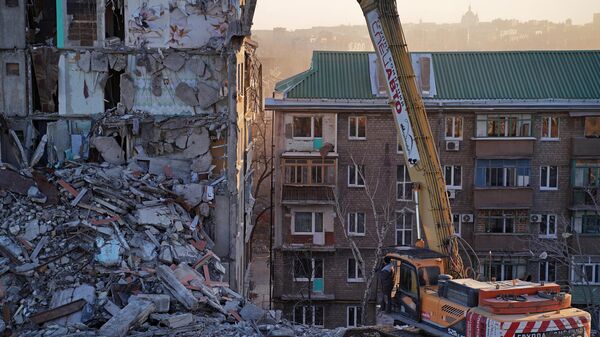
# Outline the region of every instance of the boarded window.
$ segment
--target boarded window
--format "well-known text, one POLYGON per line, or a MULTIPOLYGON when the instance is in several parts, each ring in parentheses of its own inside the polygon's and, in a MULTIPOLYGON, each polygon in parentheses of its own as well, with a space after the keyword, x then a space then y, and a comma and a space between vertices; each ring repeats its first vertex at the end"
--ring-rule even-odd
POLYGON ((600 117, 586 117, 585 120, 585 137, 600 137, 600 117))
POLYGON ((20 68, 18 63, 6 63, 6 75, 9 76, 19 76, 20 72, 20 68))
POLYGON ((19 0, 7 0, 5 1, 6 7, 18 7, 19 5, 19 0))

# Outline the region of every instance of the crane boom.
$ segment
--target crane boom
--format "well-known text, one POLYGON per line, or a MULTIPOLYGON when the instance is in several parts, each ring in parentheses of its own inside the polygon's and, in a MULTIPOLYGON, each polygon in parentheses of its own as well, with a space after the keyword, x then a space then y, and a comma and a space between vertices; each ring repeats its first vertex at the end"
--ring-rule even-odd
POLYGON ((385 75, 390 102, 394 115, 395 123, 400 133, 400 142, 405 154, 405 161, 411 181, 415 184, 419 216, 422 223, 423 233, 427 244, 430 249, 449 256, 450 271, 456 276, 464 277, 465 272, 459 251, 452 221, 452 216, 437 151, 423 101, 418 89, 410 57, 398 14, 395 0, 358 0, 366 19, 373 44, 385 75))

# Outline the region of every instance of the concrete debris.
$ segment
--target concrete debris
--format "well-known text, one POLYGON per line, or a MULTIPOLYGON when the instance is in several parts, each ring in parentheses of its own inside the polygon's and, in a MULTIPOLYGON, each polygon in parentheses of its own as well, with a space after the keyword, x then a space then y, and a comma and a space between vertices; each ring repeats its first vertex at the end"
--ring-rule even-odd
POLYGON ((196 106, 200 105, 198 98, 194 89, 184 82, 180 82, 177 86, 175 90, 175 94, 177 98, 178 98, 186 104, 192 106, 196 106))
POLYGON ((170 53, 163 61, 163 65, 168 69, 172 71, 179 71, 183 66, 186 63, 185 56, 180 53, 170 53))
MULTIPOLYGON (((69 160, 60 169, 39 171, 32 169, 35 181, 14 172, 13 183, 1 185, 0 189, 21 191, 0 199, 0 271, 5 308, 11 308, 10 315, 4 315, 4 326, 20 336, 166 336, 288 336, 291 330, 295 336, 333 336, 339 331, 328 331, 293 325, 281 319, 280 314, 259 308, 231 289, 225 280, 228 270, 213 249, 215 245, 209 234, 215 229, 207 225, 214 221, 212 209, 226 190, 226 180, 220 177, 187 184, 173 175, 170 179, 163 169, 158 175, 147 172, 148 167, 100 163, 76 163, 69 160), (35 184, 42 180, 56 191, 56 203, 41 204, 35 200, 41 192, 35 184)), ((179 142, 199 149, 193 156, 208 150, 207 130, 197 134, 192 133, 179 142)), ((0 170, 1 174, 11 178, 12 170, 0 170)))
POLYGON ((92 144, 101 154, 104 160, 109 163, 113 164, 120 165, 125 163, 125 155, 123 150, 121 147, 113 137, 104 137, 98 136, 91 139, 92 144))
POLYGON ((198 95, 197 100, 199 105, 201 109, 206 109, 221 100, 221 98, 218 90, 207 84, 201 81, 198 85, 198 95))

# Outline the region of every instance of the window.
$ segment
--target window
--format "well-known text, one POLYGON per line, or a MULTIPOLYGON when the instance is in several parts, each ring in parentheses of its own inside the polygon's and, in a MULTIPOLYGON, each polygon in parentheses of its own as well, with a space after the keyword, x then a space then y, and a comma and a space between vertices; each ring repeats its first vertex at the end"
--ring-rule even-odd
POLYGON ((416 296, 418 292, 417 279, 416 271, 405 264, 400 264, 400 277, 399 288, 402 292, 410 294, 416 296))
POLYGON ((599 216, 595 214, 587 214, 582 216, 582 224, 580 233, 585 234, 600 234, 600 216, 599 216))
POLYGON ((544 261, 539 263, 539 281, 550 282, 555 282, 556 280, 556 266, 554 262, 546 261, 544 261))
POLYGON ((526 230, 529 222, 528 211, 524 210, 481 210, 478 215, 478 223, 480 228, 482 227, 485 233, 513 233, 522 232, 526 230))
POLYGON ((19 5, 19 1, 17 0, 7 0, 5 1, 6 7, 12 8, 13 7, 18 7, 19 5))
POLYGON ((558 190, 558 170, 557 166, 540 166, 540 190, 558 190))
POLYGON ((295 323, 300 324, 312 326, 323 327, 324 325, 324 310, 323 306, 296 306, 294 309, 294 315, 293 319, 295 323))
POLYGON ((444 166, 444 170, 446 186, 447 189, 461 189, 462 187, 462 170, 461 166, 444 166))
POLYGON ((408 201, 413 200, 413 186, 410 180, 407 167, 403 165, 399 165, 397 168, 397 201, 408 201))
POLYGON ((556 238, 557 234, 557 216, 554 214, 543 214, 541 218, 541 222, 539 226, 539 237, 544 238, 556 238))
POLYGON ((453 214, 452 216, 454 228, 455 235, 460 236, 461 236, 462 224, 461 215, 459 214, 453 214))
POLYGON ((348 258, 347 271, 347 281, 350 282, 363 282, 364 280, 362 271, 359 264, 354 258, 350 258, 349 260, 348 258))
POLYGON ((402 211, 396 212, 396 245, 400 246, 411 245, 412 243, 412 232, 414 213, 409 210, 404 210, 402 211))
POLYGON ((557 117, 543 117, 542 124, 542 132, 541 139, 544 140, 555 140, 559 138, 559 118, 557 117))
POLYGON ((397 152, 398 154, 402 154, 403 153, 402 142, 400 138, 398 138, 397 143, 397 152))
POLYGON ((571 279, 573 283, 588 284, 600 284, 600 263, 577 263, 572 266, 571 275, 571 279))
POLYGON ((348 166, 348 186, 353 187, 363 187, 364 185, 364 165, 360 165, 352 164, 348 166))
POLYGON ((365 213, 361 212, 356 212, 354 213, 348 213, 348 234, 355 236, 365 236, 365 213))
POLYGON ((587 137, 594 137, 592 138, 600 137, 600 117, 585 117, 584 136, 587 137))
POLYGON ((366 139, 366 130, 367 118, 363 116, 359 117, 349 117, 349 131, 348 135, 349 139, 366 139))
POLYGON ((5 69, 7 77, 8 76, 19 76, 20 72, 20 70, 19 63, 7 63, 5 65, 6 69, 5 69))
POLYGON ((584 187, 599 186, 600 180, 600 161, 594 160, 575 160, 574 187, 584 187))
POLYGON ((462 130, 463 132, 463 121, 462 117, 446 117, 445 138, 447 140, 463 140, 462 130))
POLYGON ((507 115, 481 115, 477 116, 477 120, 476 133, 477 137, 504 137, 508 138, 513 137, 531 137, 531 115, 527 114, 509 114, 507 115))
POLYGON ((318 279, 323 279, 323 260, 316 258, 298 258, 294 260, 294 281, 306 281, 318 279))
POLYGON ((310 116, 293 116, 293 138, 303 138, 307 139, 318 138, 322 137, 322 117, 310 116))
POLYGON ((493 258, 491 265, 488 258, 484 259, 480 265, 480 272, 484 277, 485 280, 489 280, 490 277, 498 281, 503 281, 515 279, 525 279, 527 270, 526 263, 523 259, 506 257, 498 260, 493 258), (491 275, 489 274, 491 269, 491 275))
POLYGON ((362 325, 362 307, 358 306, 350 306, 348 307, 347 308, 347 327, 358 327, 362 325))
POLYGON ((335 185, 336 181, 336 169, 335 160, 327 159, 320 159, 316 160, 306 159, 284 159, 284 184, 291 185, 335 185))
POLYGON ((483 159, 476 160, 476 178, 475 185, 478 187, 526 187, 530 185, 530 160, 526 159, 518 160, 509 160, 495 159, 491 160, 483 159))
POLYGON ((314 233, 319 233, 323 232, 323 212, 293 212, 293 234, 307 234, 311 235, 314 233))

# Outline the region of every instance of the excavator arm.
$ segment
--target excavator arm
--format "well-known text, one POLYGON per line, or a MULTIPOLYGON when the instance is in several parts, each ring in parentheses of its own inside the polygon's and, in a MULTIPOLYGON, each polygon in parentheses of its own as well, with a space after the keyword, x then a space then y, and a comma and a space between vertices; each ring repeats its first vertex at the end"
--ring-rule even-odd
MULTIPOLYGON (((387 88, 395 122, 400 134, 400 140, 410 179, 414 183, 418 218, 422 224, 423 236, 430 249, 448 256, 449 270, 454 277, 465 277, 465 269, 460 255, 452 221, 452 216, 438 154, 422 98, 418 89, 410 57, 398 15, 396 0, 358 0, 366 19, 371 38, 386 79, 387 88)), ((424 244, 420 237, 417 246, 424 244)))

